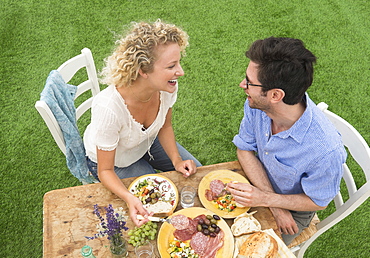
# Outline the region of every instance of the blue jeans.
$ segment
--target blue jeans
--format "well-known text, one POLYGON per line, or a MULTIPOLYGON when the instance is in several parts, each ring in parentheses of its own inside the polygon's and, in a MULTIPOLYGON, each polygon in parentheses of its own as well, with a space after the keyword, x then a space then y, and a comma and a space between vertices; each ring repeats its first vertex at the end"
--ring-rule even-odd
MULTIPOLYGON (((134 163, 127 167, 114 167, 115 172, 120 179, 132 177, 136 177, 147 174, 152 174, 157 172, 154 170, 159 170, 163 172, 175 170, 174 166, 162 147, 157 137, 151 146, 150 151, 153 159, 149 156, 148 152, 140 159, 134 163)), ((198 168, 203 165, 193 156, 183 147, 178 143, 176 143, 180 155, 183 160, 193 160, 198 168)), ((100 181, 98 177, 97 168, 97 164, 86 157, 89 170, 96 179, 100 181)))

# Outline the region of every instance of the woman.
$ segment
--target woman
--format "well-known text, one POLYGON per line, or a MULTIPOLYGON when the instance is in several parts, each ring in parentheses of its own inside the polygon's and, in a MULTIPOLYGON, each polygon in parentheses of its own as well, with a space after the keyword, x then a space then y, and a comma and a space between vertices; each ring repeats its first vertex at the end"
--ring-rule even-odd
POLYGON ((185 49, 188 44, 188 35, 174 25, 166 24, 159 20, 151 24, 142 22, 133 24, 132 30, 118 42, 118 46, 111 56, 107 58, 106 65, 102 73, 104 77, 103 82, 110 85, 95 97, 92 106, 92 114, 91 123, 85 131, 84 140, 89 168, 92 174, 97 178, 111 191, 121 198, 127 203, 132 221, 139 227, 148 220, 137 221, 136 215, 140 214, 145 217, 149 215, 138 198, 134 197, 123 184, 120 179, 146 174, 155 173, 155 169, 166 171, 176 170, 187 177, 196 172, 196 167, 201 165, 192 155, 176 142, 171 120, 172 114, 172 105, 176 102, 177 92, 177 79, 184 75, 180 62, 181 54, 185 54, 185 49))

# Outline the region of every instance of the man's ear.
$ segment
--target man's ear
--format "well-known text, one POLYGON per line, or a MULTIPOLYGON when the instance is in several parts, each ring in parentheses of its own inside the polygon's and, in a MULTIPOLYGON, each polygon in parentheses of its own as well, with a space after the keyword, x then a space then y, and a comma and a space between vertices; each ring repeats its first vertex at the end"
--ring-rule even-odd
POLYGON ((139 75, 144 78, 147 79, 148 78, 148 74, 143 72, 142 69, 139 69, 139 75))
POLYGON ((278 102, 282 101, 285 95, 285 92, 281 89, 275 88, 277 89, 274 89, 270 90, 271 94, 271 100, 274 102, 278 102))

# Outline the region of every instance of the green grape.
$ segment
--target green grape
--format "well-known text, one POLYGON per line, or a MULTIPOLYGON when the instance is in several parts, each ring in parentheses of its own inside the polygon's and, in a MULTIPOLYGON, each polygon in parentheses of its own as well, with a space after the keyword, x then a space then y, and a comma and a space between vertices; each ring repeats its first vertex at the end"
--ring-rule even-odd
POLYGON ((158 229, 158 227, 157 223, 150 221, 140 227, 136 227, 128 232, 129 238, 129 239, 128 243, 134 246, 134 247, 139 246, 146 242, 148 240, 154 240, 158 229))

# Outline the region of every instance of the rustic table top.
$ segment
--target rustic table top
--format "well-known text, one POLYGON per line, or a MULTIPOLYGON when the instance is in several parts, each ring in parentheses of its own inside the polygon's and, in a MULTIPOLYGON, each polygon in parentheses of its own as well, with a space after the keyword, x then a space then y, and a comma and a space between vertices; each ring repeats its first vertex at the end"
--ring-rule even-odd
MULTIPOLYGON (((85 245, 91 245, 95 257, 109 257, 110 253, 108 240, 105 237, 92 240, 87 240, 84 236, 93 236, 96 232, 96 225, 100 222, 93 212, 93 207, 96 203, 100 206, 108 206, 108 204, 112 204, 114 208, 122 207, 127 210, 126 203, 108 190, 100 183, 54 190, 46 193, 44 197, 43 224, 43 253, 44 257, 81 257, 80 252, 81 248, 85 245)), ((188 178, 184 178, 181 174, 175 171, 160 173, 164 176, 172 180, 179 190, 186 185, 190 185, 197 188, 202 178, 211 171, 224 169, 228 169, 243 175, 244 174, 238 161, 229 162, 199 167, 197 173, 188 178)), ((273 216, 268 208, 257 207, 250 210, 251 211, 257 210, 254 216, 260 223, 263 229, 272 228, 280 236, 273 216)), ((135 178, 122 179, 122 181, 127 188, 135 178)), ((133 247, 129 244, 129 257, 135 257, 133 247)), ((194 205, 196 207, 203 207, 197 196, 194 205)), ((134 224, 129 219, 126 225, 130 228, 134 228, 134 224)), ((155 247, 156 256, 160 258, 156 246, 156 240, 152 240, 155 247)), ((233 219, 225 219, 230 226, 233 223, 233 219)), ((176 211, 183 208, 178 204, 176 211)))

